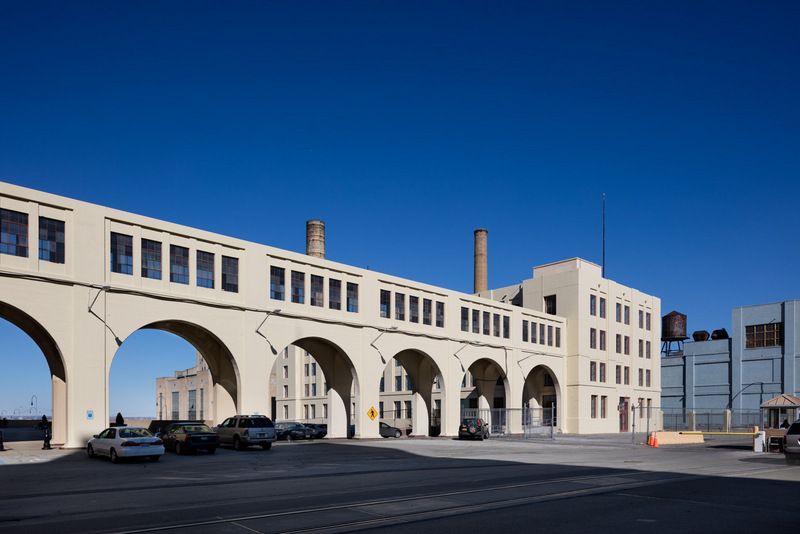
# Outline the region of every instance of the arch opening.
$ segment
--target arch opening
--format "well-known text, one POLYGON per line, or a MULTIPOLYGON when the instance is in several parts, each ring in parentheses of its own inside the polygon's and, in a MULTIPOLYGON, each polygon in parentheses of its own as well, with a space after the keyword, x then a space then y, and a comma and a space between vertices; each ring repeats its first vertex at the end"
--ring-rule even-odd
POLYGON ((509 417, 506 400, 509 386, 506 374, 496 362, 487 358, 481 358, 472 363, 467 370, 462 381, 462 387, 474 387, 466 397, 462 399, 462 417, 479 417, 490 425, 491 434, 505 434, 509 432, 509 417))
POLYGON ((296 340, 279 352, 270 374, 271 406, 272 417, 277 423, 296 422, 317 426, 318 436, 332 438, 355 437, 359 410, 359 382, 356 370, 349 356, 336 343, 320 337, 307 337, 296 340))
POLYGON ((528 430, 535 432, 538 428, 547 429, 551 427, 556 428, 560 425, 558 414, 561 398, 560 386, 556 376, 549 367, 542 365, 536 365, 528 374, 525 380, 522 393, 523 423, 528 430))
MULTIPOLYGON (((50 376, 50 409, 45 409, 39 402, 39 397, 34 393, 16 403, 23 407, 12 406, 3 410, 10 412, 4 418, 8 422, 8 416, 15 417, 23 416, 38 420, 49 411, 49 417, 52 427, 52 443, 55 445, 67 443, 67 377, 66 368, 61 351, 53 337, 42 324, 27 313, 5 302, 0 302, 0 318, 9 323, 7 328, 4 324, 1 328, 18 329, 25 333, 41 352, 45 359, 50 376)), ((40 432, 22 432, 19 437, 23 439, 41 439, 40 432)), ((36 391, 35 378, 25 377, 22 383, 31 384, 31 391, 36 391)), ((5 372, 4 376, 15 381, 20 380, 10 372, 5 372)), ((6 392, 15 388, 5 387, 6 392)), ((6 435, 11 436, 14 432, 6 435)))
POLYGON ((388 361, 381 378, 379 408, 380 422, 399 429, 402 433, 420 436, 437 436, 441 434, 442 424, 442 404, 445 394, 442 373, 432 358, 420 350, 410 349, 398 353, 388 361))

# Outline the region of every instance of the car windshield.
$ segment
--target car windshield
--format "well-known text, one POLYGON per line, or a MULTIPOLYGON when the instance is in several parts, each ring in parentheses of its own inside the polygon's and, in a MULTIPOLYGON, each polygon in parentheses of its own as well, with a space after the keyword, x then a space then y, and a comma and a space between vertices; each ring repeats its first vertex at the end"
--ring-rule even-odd
POLYGON ((183 425, 178 427, 186 432, 212 432, 208 426, 204 425, 183 425))
POLYGON ((119 436, 122 438, 137 438, 154 437, 147 429, 141 428, 125 428, 119 430, 119 436))
POLYGON ((465 418, 462 422, 462 424, 467 425, 475 425, 479 424, 479 419, 473 418, 465 418))
POLYGON ((269 428, 274 426, 271 420, 265 417, 255 418, 246 419, 242 421, 242 427, 249 428, 269 428))

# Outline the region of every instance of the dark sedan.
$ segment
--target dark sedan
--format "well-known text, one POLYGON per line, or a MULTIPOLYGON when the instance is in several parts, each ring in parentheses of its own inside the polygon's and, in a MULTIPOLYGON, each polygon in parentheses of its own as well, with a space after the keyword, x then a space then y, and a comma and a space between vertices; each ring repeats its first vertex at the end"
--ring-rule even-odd
POLYGON ((211 454, 214 453, 219 445, 219 439, 216 433, 205 424, 193 423, 174 423, 160 436, 167 450, 171 450, 179 454, 184 454, 193 451, 204 450, 211 454))
POLYGON ((398 438, 402 437, 402 432, 400 429, 391 426, 383 422, 379 422, 379 432, 382 437, 387 438, 391 437, 398 438))
POLYGON ((460 439, 477 439, 482 440, 489 437, 489 428, 485 421, 479 418, 467 418, 463 419, 459 428, 458 437, 460 439))
POLYGON ((275 431, 278 440, 292 441, 296 440, 311 439, 314 437, 314 431, 302 424, 295 422, 283 422, 275 424, 275 431))
POLYGON ((327 424, 305 424, 304 426, 309 427, 313 432, 312 438, 317 439, 324 438, 327 434, 327 424))

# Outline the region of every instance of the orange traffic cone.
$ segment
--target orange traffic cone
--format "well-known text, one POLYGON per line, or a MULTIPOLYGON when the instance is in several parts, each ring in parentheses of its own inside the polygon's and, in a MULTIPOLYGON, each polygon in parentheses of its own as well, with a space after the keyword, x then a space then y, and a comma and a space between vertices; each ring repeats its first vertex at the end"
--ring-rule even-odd
POLYGON ((657 433, 654 432, 653 435, 652 447, 655 448, 659 448, 658 440, 657 437, 657 433))
POLYGON ((647 444, 647 445, 652 447, 653 443, 654 432, 651 432, 648 437, 647 444))

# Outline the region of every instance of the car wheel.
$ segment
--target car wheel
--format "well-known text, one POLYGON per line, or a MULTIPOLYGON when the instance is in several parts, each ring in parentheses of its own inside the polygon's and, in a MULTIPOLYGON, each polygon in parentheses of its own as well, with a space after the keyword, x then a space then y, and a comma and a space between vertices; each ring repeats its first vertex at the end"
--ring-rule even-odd
POLYGON ((110 451, 110 461, 113 463, 117 463, 119 462, 119 458, 117 453, 115 449, 113 447, 110 451))
POLYGON ((216 448, 211 448, 206 451, 210 454, 215 454, 216 450, 216 448))
POLYGON ((398 430, 396 430, 394 436, 396 438, 400 438, 402 435, 402 433, 398 430))
POLYGON ((233 441, 233 445, 235 450, 240 451, 244 449, 244 448, 239 437, 240 436, 235 436, 233 441))
POLYGON ((261 446, 263 450, 270 450, 272 445, 271 441, 266 443, 262 443, 261 446))
POLYGON ((160 458, 160 456, 158 455, 154 455, 150 457, 150 460, 153 462, 158 462, 160 458))
POLYGON ((95 458, 95 453, 91 444, 90 443, 87 447, 87 456, 90 458, 95 458))
POLYGON ((176 443, 175 446, 175 450, 176 454, 181 455, 185 453, 185 449, 183 445, 180 443, 176 443))

